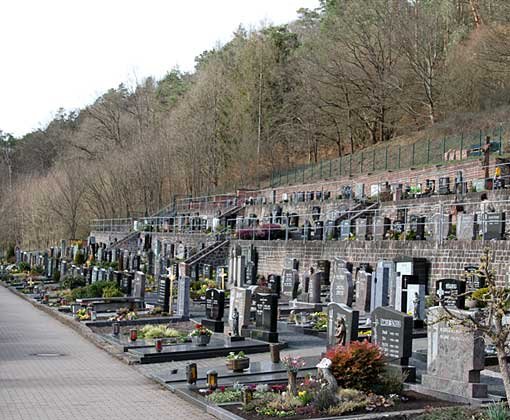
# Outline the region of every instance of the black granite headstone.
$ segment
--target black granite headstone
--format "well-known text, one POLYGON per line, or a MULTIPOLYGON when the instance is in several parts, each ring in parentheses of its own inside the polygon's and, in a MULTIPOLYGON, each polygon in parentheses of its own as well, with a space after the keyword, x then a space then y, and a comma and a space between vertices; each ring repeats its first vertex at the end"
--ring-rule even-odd
POLYGON ((437 281, 436 282, 436 294, 440 300, 440 306, 445 306, 455 308, 464 309, 465 303, 466 282, 454 279, 442 279, 437 281))
POLYGON ((160 306, 163 312, 169 312, 169 307, 170 301, 169 303, 170 291, 170 279, 165 275, 161 275, 159 279, 158 289, 157 302, 158 306, 160 306))
POLYGON ((213 331, 221 333, 224 331, 224 324, 223 320, 225 303, 225 291, 212 288, 206 291, 206 315, 207 319, 202 320, 202 324, 213 331))
POLYGON ((281 276, 274 274, 270 274, 268 277, 268 285, 273 293, 277 295, 278 299, 280 297, 281 291, 281 276))

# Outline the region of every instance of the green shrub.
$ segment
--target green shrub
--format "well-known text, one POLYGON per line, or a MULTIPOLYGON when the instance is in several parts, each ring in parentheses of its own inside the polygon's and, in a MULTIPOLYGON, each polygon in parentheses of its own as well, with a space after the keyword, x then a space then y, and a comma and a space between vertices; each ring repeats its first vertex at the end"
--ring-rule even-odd
POLYGON ((472 292, 471 297, 471 298, 477 302, 477 307, 481 308, 486 307, 487 304, 486 299, 489 299, 490 297, 488 293, 489 293, 489 289, 485 287, 486 288, 481 288, 476 290, 472 292))
POLYGON ((435 409, 427 413, 425 413, 415 418, 418 420, 462 420, 471 419, 473 420, 478 419, 482 420, 484 418, 475 414, 474 410, 472 409, 460 407, 448 407, 450 408, 435 409))
POLYGON ((30 271, 30 264, 26 262, 23 261, 18 264, 18 270, 21 272, 26 272, 30 271))
POLYGON ((58 283, 60 280, 61 274, 60 276, 60 271, 56 270, 54 270, 52 274, 52 277, 53 281, 58 283))
POLYGON ((37 265, 31 269, 31 272, 35 274, 42 274, 44 273, 44 269, 43 266, 39 265, 37 265))
POLYGON ((145 325, 140 331, 141 338, 153 339, 156 338, 163 338, 180 337, 182 334, 178 331, 174 329, 167 327, 163 325, 145 325))
POLYGON ((112 287, 116 288, 116 283, 114 282, 102 281, 98 281, 88 286, 88 287, 90 291, 90 295, 92 295, 88 297, 102 297, 103 295, 103 290, 106 288, 112 287))
POLYGON ((74 264, 78 266, 79 266, 85 263, 86 259, 85 253, 80 250, 80 251, 77 252, 74 258, 74 264))
POLYGON ((118 297, 122 297, 123 295, 122 291, 115 286, 108 286, 103 289, 102 297, 105 298, 118 297))
POLYGON ((374 392, 385 395, 396 394, 401 394, 403 390, 405 380, 407 379, 407 374, 404 372, 402 372, 398 369, 387 366, 380 375, 379 380, 372 389, 374 392))
POLYGON ((510 413, 507 407, 502 403, 493 403, 488 406, 485 412, 486 415, 488 420, 509 420, 510 418, 510 413))
POLYGON ((218 390, 207 396, 206 399, 211 402, 218 404, 233 402, 241 401, 241 390, 236 390, 231 389, 223 391, 218 390))
POLYGON ((339 385, 344 388, 352 388, 362 390, 369 390, 378 379, 385 366, 383 359, 383 354, 377 345, 370 343, 366 340, 362 342, 355 341, 345 346, 340 345, 332 348, 326 353, 326 357, 332 361, 331 370, 339 385))
POLYGON ((84 278, 80 276, 65 276, 62 282, 61 283, 61 287, 65 289, 74 289, 79 287, 83 287, 87 284, 84 278))

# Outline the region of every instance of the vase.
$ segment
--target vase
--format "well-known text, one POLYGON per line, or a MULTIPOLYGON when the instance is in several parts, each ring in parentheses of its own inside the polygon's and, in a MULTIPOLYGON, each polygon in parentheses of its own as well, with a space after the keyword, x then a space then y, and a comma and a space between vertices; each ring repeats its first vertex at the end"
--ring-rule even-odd
POLYGON ((289 371, 288 372, 288 390, 291 395, 296 396, 297 394, 297 372, 289 371))
POLYGON ((198 346, 206 346, 210 341, 210 336, 208 335, 200 335, 196 336, 192 336, 192 343, 198 346))

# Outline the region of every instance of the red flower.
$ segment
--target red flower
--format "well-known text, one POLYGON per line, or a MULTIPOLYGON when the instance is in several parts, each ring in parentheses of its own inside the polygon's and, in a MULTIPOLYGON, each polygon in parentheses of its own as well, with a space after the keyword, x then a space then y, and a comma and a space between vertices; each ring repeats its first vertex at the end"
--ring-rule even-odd
POLYGON ((202 324, 196 324, 195 327, 197 329, 201 329, 202 328, 202 324))

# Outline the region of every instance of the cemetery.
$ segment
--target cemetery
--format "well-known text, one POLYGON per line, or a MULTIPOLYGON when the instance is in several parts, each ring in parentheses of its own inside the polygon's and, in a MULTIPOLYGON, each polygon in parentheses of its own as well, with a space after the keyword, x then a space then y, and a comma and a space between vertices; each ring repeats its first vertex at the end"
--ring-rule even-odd
POLYGON ((79 329, 106 350, 171 391, 208 412, 220 413, 220 418, 340 418, 369 413, 383 416, 397 412, 414 419, 431 410, 444 410, 444 419, 456 410, 468 415, 481 412, 488 403, 505 401, 510 391, 510 378, 507 366, 508 317, 510 310, 505 297, 510 277, 506 217, 510 204, 507 189, 494 190, 479 181, 480 172, 476 162, 457 164, 455 179, 444 173, 423 172, 413 177, 413 189, 395 173, 387 173, 388 181, 376 183, 370 176, 317 185, 290 185, 269 190, 244 190, 204 201, 184 200, 152 217, 144 217, 122 231, 100 227, 96 221, 87 241, 63 241, 45 250, 16 249, 10 261, 1 266, 0 275, 4 286, 71 326, 79 329))

